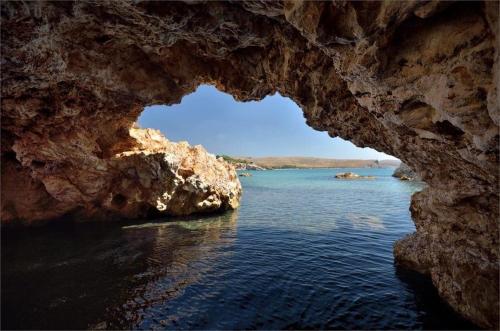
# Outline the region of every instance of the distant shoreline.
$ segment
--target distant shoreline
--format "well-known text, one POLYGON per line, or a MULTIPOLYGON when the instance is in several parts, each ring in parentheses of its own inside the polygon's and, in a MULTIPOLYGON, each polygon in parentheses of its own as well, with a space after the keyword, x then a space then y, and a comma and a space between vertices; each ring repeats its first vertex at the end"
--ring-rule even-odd
MULTIPOLYGON (((398 168, 395 166, 383 166, 379 167, 292 167, 272 168, 268 168, 264 170, 306 170, 325 169, 381 169, 394 168, 392 169, 398 168)), ((249 170, 241 169, 237 169, 237 171, 261 171, 263 170, 247 169, 249 170)))
POLYGON ((253 157, 237 156, 233 157, 224 155, 223 158, 227 161, 234 164, 237 168, 249 170, 255 166, 267 169, 294 169, 345 168, 393 168, 398 167, 401 162, 398 160, 367 160, 345 159, 336 159, 307 157, 253 157))

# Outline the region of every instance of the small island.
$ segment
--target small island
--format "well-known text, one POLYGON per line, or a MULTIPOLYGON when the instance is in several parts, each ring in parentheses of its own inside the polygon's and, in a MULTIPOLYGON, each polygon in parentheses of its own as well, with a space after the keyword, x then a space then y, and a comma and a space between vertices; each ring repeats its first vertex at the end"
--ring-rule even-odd
POLYGON ((352 172, 347 172, 343 173, 337 173, 335 176, 335 178, 340 179, 374 179, 377 177, 373 176, 362 176, 352 172))

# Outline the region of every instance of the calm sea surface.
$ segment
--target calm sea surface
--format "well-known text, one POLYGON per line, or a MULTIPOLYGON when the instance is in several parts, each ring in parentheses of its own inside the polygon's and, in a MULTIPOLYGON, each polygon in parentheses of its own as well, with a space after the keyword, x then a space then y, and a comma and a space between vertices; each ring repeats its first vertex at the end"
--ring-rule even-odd
POLYGON ((2 231, 1 328, 74 329, 98 328, 181 329, 450 329, 475 327, 456 316, 439 298, 427 279, 394 266, 392 247, 394 241, 415 230, 408 211, 411 193, 423 188, 420 184, 400 181, 391 177, 392 169, 321 169, 317 170, 284 170, 252 172, 253 176, 240 178, 245 192, 239 210, 214 216, 129 223, 60 224, 42 228, 2 231), (377 176, 375 180, 350 181, 334 179, 336 173, 345 171, 377 176))

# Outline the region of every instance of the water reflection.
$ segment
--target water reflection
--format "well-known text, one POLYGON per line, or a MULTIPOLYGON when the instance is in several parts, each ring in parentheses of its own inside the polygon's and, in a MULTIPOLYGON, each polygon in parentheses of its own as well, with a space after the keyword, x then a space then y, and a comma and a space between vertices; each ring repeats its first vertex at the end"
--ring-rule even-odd
POLYGON ((179 296, 186 286, 200 281, 217 258, 225 255, 217 251, 228 251, 235 237, 238 211, 203 219, 195 219, 164 223, 151 223, 140 225, 100 224, 82 224, 54 228, 2 231, 2 329, 39 329, 132 328, 144 318, 144 309, 179 296))
POLYGON ((245 191, 239 211, 216 216, 130 224, 106 223, 68 225, 49 228, 2 232, 2 328, 43 329, 246 329, 371 329, 470 328, 469 324, 465 323, 450 310, 446 310, 430 283, 402 273, 394 267, 392 248, 394 241, 415 230, 408 211, 409 195, 418 187, 392 178, 390 169, 360 169, 353 172, 378 177, 374 181, 352 182, 330 181, 332 169, 256 172, 252 178, 241 178, 245 191))

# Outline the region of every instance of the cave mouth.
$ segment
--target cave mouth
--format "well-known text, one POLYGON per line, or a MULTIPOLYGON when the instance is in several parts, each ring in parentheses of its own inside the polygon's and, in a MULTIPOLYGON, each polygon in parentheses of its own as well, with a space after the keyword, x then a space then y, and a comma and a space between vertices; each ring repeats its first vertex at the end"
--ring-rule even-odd
POLYGON ((186 141, 191 145, 201 145, 209 152, 216 155, 255 157, 297 157, 326 158, 344 160, 399 160, 392 156, 367 147, 361 148, 339 137, 330 137, 327 132, 318 131, 308 126, 302 110, 293 100, 278 93, 266 96, 258 101, 237 101, 230 94, 222 92, 212 85, 202 84, 193 92, 183 97, 178 104, 168 106, 159 104, 145 107, 136 122, 140 127, 160 130, 171 142, 186 141))
MULTIPOLYGON (((392 247, 394 241, 415 230, 408 209, 411 193, 422 188, 416 183, 399 181, 391 176, 392 169, 350 167, 346 169, 295 169, 284 171, 253 172, 252 177, 242 177, 244 205, 237 210, 218 215, 175 217, 149 213, 125 225, 118 223, 108 232, 92 224, 84 224, 73 234, 62 231, 46 237, 69 241, 66 249, 76 262, 65 269, 56 268, 59 281, 81 270, 90 270, 101 278, 86 277, 79 282, 72 278, 67 282, 73 288, 62 303, 52 294, 50 284, 42 283, 20 310, 28 317, 22 321, 13 318, 4 323, 9 326, 39 325, 39 313, 27 313, 25 309, 45 300, 58 302, 57 309, 49 309, 43 318, 62 328, 69 325, 60 312, 68 312, 72 303, 83 302, 82 297, 93 297, 96 303, 72 321, 76 325, 134 329, 155 326, 189 329, 195 319, 205 328, 252 328, 259 323, 273 323, 283 329, 292 323, 295 328, 318 328, 318 324, 329 328, 380 327, 397 324, 408 328, 421 324, 432 329, 445 323, 459 328, 470 326, 445 305, 427 279, 408 273, 394 265, 392 247), (374 180, 347 181, 334 178, 336 173, 346 171, 377 176, 374 180), (246 316, 233 325, 235 317, 252 308, 258 310, 264 321, 258 317, 246 316), (210 316, 211 324, 204 324, 206 307, 217 307, 218 313, 210 316), (117 301, 116 306, 107 307, 98 298, 104 295, 117 301), (96 239, 100 242, 98 255, 87 243, 96 239), (175 319, 163 318, 163 309, 176 312, 175 319), (283 318, 290 313, 301 317, 290 322, 283 318), (331 308, 337 305, 345 306, 337 313, 331 308), (386 302, 385 308, 378 307, 381 300, 386 302), (359 320, 360 314, 369 318, 359 320), (284 296, 287 300, 275 299, 284 296)), ((199 109, 194 109, 192 98, 196 93, 184 97, 180 105, 150 107, 142 112, 158 112, 148 119, 139 117, 140 127, 160 129, 168 138, 202 144, 218 138, 223 142, 252 141, 257 133, 261 135, 256 148, 275 147, 262 155, 272 156, 274 151, 293 145, 295 152, 285 150, 285 155, 309 152, 311 157, 318 156, 311 147, 329 148, 330 144, 338 144, 329 156, 342 153, 341 159, 355 158, 356 152, 367 161, 382 160, 388 157, 373 150, 358 148, 346 141, 329 137, 327 133, 315 131, 306 124, 300 108, 288 98, 277 96, 250 103, 237 103, 227 93, 221 96, 229 102, 225 110, 219 103, 202 98, 199 109), (189 135, 207 133, 193 142, 189 135), (218 130, 217 122, 234 131, 218 130), (245 130, 249 132, 247 136, 232 137, 245 130), (239 124, 229 114, 238 114, 239 124), (250 117, 260 110, 259 117, 250 117)), ((110 207, 118 211, 127 210, 129 191, 118 191, 111 198, 110 207)), ((137 168, 123 167, 121 175, 127 179, 139 177, 144 168, 134 162, 137 168)), ((54 252, 58 248, 41 235, 36 242, 35 248, 47 246, 54 252)), ((46 259, 45 250, 37 249, 25 263, 46 259)), ((246 155, 243 151, 210 149, 215 154, 246 155)), ((28 238, 24 237, 15 243, 20 251, 28 238)), ((19 289, 22 284, 12 277, 11 288, 19 289)), ((36 273, 29 273, 23 280, 37 279, 36 273)), ((194 173, 181 169, 180 174, 190 177, 194 173)), ((294 164, 286 163, 283 168, 297 168, 294 164)), ((65 259, 52 252, 52 258, 59 259, 65 259)), ((14 300, 8 293, 7 300, 14 300)))

